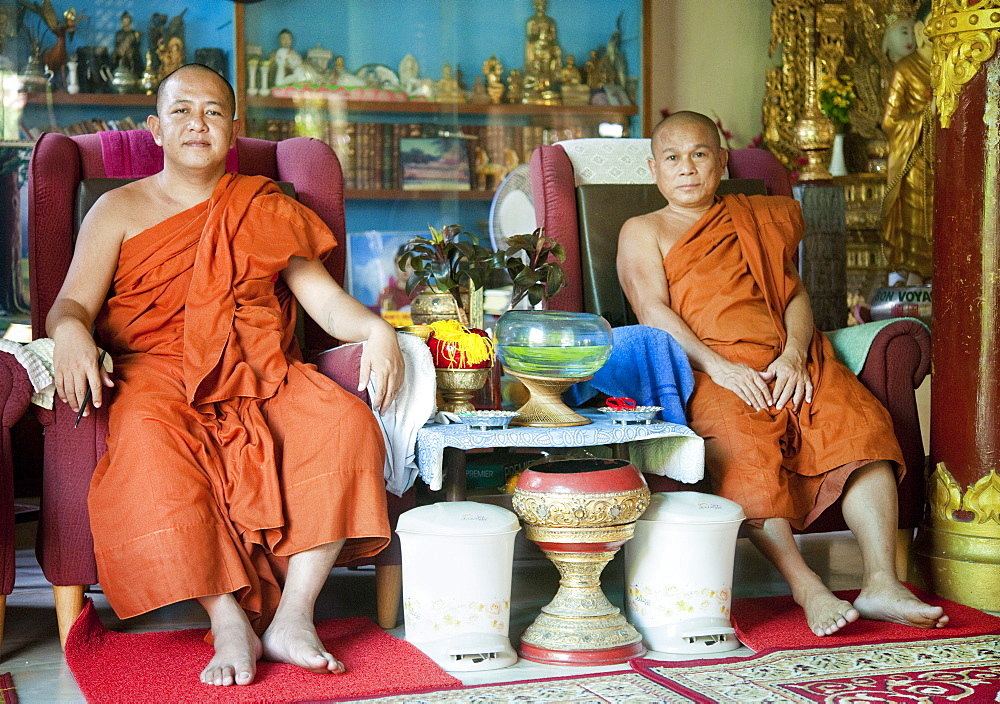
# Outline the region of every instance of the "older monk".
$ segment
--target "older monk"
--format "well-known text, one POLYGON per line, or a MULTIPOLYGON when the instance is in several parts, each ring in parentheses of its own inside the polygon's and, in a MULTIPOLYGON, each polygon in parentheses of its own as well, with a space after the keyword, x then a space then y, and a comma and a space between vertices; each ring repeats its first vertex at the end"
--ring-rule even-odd
POLYGON ((189 64, 163 79, 148 127, 164 154, 163 171, 104 194, 84 219, 68 276, 47 318, 47 330, 55 342, 54 363, 57 394, 76 411, 84 406, 88 388, 97 407, 111 379, 100 369, 91 325, 114 359, 117 391, 109 409, 108 454, 97 463, 88 502, 100 581, 113 608, 124 619, 179 600, 195 599, 207 610, 216 653, 200 676, 206 685, 250 684, 259 658, 295 664, 316 673, 342 673, 345 668, 319 641, 312 620, 316 598, 335 562, 376 554, 390 539, 382 474, 384 447, 374 414, 357 398, 300 360, 294 336, 294 295, 308 314, 339 340, 364 342, 359 390, 374 372, 374 405, 385 410, 401 384, 403 364, 393 329, 338 287, 320 261, 336 243, 332 234, 313 212, 282 194, 270 179, 226 173, 224 164, 238 132, 232 87, 210 68, 189 64))
POLYGON ((668 205, 660 210, 628 220, 621 230, 617 267, 622 286, 641 323, 666 330, 684 347, 695 373, 695 387, 688 411, 691 427, 705 439, 707 469, 715 492, 744 506, 751 540, 781 572, 815 635, 830 635, 861 617, 928 628, 944 626, 948 620, 942 609, 922 603, 894 577, 894 535, 896 524, 895 476, 905 471, 889 415, 847 369, 835 360, 829 342, 814 327, 809 298, 791 261, 804 228, 797 201, 784 197, 715 196, 728 159, 713 121, 699 113, 677 112, 654 128, 649 168, 668 205), (853 604, 838 599, 802 559, 791 530, 804 528, 841 495, 844 516, 860 545, 864 566, 863 588, 853 604))

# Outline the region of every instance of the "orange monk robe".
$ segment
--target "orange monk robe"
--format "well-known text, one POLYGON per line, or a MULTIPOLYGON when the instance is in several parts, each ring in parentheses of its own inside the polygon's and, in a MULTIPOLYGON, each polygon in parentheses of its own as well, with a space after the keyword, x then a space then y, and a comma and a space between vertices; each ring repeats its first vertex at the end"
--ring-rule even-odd
POLYGON ((345 538, 340 562, 376 554, 389 540, 383 475, 384 444, 374 416, 364 403, 301 360, 294 336, 294 304, 289 291, 276 277, 293 255, 310 259, 325 255, 337 243, 317 215, 282 194, 269 179, 226 174, 209 199, 123 242, 110 297, 98 317, 98 337, 115 358, 116 391, 109 410, 108 452, 98 465, 90 487, 89 506, 100 581, 116 613, 124 619, 187 598, 234 592, 259 633, 268 625, 276 607, 289 555, 345 538))
MULTIPOLYGON (((830 342, 815 328, 809 348, 807 366, 814 389, 812 403, 804 403, 798 413, 787 408, 755 411, 731 391, 715 384, 706 373, 695 371, 695 387, 688 410, 691 428, 705 439, 706 465, 714 492, 739 503, 757 525, 772 517, 785 517, 798 530, 808 525, 839 496, 850 473, 873 460, 893 461, 899 478, 905 468, 888 412, 835 357, 830 342)), ((792 198, 727 195, 702 216, 669 251, 664 260, 670 306, 705 344, 728 360, 762 371, 783 352, 786 339, 783 314, 798 285, 799 278, 788 269, 804 229, 800 206, 792 198)))

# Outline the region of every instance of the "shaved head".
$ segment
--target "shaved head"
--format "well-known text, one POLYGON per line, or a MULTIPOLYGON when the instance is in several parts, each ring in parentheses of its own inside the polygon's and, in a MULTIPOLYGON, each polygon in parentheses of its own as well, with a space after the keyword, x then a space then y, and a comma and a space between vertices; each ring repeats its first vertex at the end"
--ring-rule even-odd
POLYGON ((192 72, 201 72, 209 74, 217 78, 220 85, 224 87, 224 91, 228 98, 228 107, 231 116, 235 117, 236 101, 234 90, 227 80, 213 69, 203 64, 191 63, 180 67, 169 74, 159 83, 156 95, 156 113, 161 116, 163 108, 163 102, 166 98, 168 85, 174 81, 192 72))
POLYGON ((680 111, 671 114, 656 125, 653 130, 651 137, 651 146, 654 157, 657 153, 658 140, 666 129, 670 129, 695 125, 705 128, 706 135, 712 141, 708 144, 716 149, 722 149, 717 124, 704 114, 691 111, 680 111))

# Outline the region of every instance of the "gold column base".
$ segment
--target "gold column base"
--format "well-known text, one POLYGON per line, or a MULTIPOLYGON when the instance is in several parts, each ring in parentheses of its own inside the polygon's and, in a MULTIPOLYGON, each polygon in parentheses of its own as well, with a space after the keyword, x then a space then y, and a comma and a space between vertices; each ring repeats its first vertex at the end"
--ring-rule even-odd
POLYGON ((913 583, 953 601, 984 610, 997 611, 1000 607, 1000 477, 994 469, 963 490, 942 462, 937 465, 928 482, 929 516, 919 527, 914 543, 914 558, 911 563, 910 578, 913 583))
POLYGON ((922 588, 953 601, 983 610, 996 612, 1000 607, 1000 538, 980 536, 958 533, 923 523, 919 528, 914 543, 914 558, 911 562, 910 581, 922 588))

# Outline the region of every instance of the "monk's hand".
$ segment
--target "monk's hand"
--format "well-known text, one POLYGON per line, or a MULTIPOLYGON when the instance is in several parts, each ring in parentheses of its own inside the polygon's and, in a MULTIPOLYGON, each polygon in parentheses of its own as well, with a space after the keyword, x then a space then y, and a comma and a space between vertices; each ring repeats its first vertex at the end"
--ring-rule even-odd
POLYGON ((404 363, 395 332, 389 325, 379 325, 373 331, 365 344, 360 364, 359 392, 367 386, 370 375, 374 372, 374 395, 371 399, 371 407, 384 414, 395 398, 404 380, 404 363))
POLYGON ((813 386, 806 363, 806 358, 804 354, 786 351, 771 363, 761 375, 766 382, 773 382, 772 396, 774 400, 773 408, 782 409, 790 402, 797 413, 801 408, 803 402, 812 403, 813 386))
MULTIPOLYGON (((78 412, 83 405, 88 389, 92 392, 91 402, 96 409, 102 404, 102 386, 112 387, 113 382, 110 376, 98 363, 100 353, 92 337, 88 334, 71 330, 67 330, 56 339, 53 355, 53 374, 55 390, 59 398, 70 406, 74 412, 78 412)), ((84 415, 89 415, 89 409, 84 409, 84 415)))
POLYGON ((758 411, 769 406, 772 399, 771 393, 766 382, 758 372, 746 365, 740 363, 732 362, 720 357, 715 363, 711 370, 707 372, 714 383, 732 391, 745 403, 758 411))

